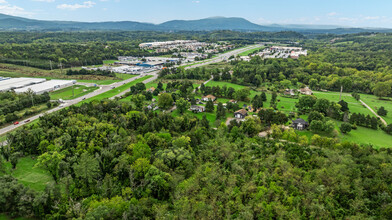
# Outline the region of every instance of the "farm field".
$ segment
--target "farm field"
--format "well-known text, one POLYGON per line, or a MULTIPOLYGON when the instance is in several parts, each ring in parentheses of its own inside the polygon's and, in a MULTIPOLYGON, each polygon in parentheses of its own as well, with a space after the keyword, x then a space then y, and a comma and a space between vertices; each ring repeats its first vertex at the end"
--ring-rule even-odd
POLYGON ((74 85, 74 89, 72 86, 59 90, 52 92, 50 92, 50 96, 52 100, 62 99, 67 100, 74 99, 83 96, 96 90, 100 88, 98 87, 89 87, 81 85, 74 85), (74 97, 73 94, 73 89, 74 91, 74 97))
POLYGON ((53 179, 47 171, 40 168, 34 168, 34 164, 35 165, 37 161, 31 157, 23 157, 25 158, 20 158, 16 166, 16 170, 12 170, 12 166, 8 161, 6 164, 7 173, 12 175, 14 177, 21 183, 30 188, 36 191, 43 191, 45 188, 47 184, 54 183, 53 179))

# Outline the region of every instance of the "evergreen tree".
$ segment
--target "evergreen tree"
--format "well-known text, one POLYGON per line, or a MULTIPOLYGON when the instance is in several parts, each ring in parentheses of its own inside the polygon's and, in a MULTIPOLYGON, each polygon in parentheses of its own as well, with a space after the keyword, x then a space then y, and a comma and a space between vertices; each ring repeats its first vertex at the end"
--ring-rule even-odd
POLYGON ((378 115, 383 116, 387 116, 388 112, 382 105, 378 110, 377 113, 378 115))
POLYGON ((213 100, 209 100, 208 102, 207 100, 205 111, 208 112, 213 112, 214 110, 214 105, 212 101, 213 100))

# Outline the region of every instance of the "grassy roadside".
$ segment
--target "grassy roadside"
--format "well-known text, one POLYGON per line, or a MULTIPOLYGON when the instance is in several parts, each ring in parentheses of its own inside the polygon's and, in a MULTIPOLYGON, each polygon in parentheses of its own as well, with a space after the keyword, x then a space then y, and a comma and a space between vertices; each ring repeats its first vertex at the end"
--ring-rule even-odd
POLYGON ((246 51, 245 51, 239 54, 239 56, 248 56, 250 54, 254 52, 265 48, 264 46, 256 48, 246 51))
POLYGON ((59 90, 55 91, 50 93, 51 100, 56 100, 61 99, 68 100, 77 98, 83 96, 92 92, 100 88, 98 87, 89 87, 81 85, 74 85, 74 89, 72 86, 59 90), (73 94, 73 89, 74 91, 74 97, 73 94))
POLYGON ((77 104, 77 106, 79 106, 84 103, 90 102, 96 100, 101 100, 106 98, 110 98, 120 93, 125 91, 131 87, 132 86, 136 84, 152 77, 153 76, 150 75, 143 77, 128 83, 120 86, 114 89, 113 89, 101 94, 85 100, 77 104))

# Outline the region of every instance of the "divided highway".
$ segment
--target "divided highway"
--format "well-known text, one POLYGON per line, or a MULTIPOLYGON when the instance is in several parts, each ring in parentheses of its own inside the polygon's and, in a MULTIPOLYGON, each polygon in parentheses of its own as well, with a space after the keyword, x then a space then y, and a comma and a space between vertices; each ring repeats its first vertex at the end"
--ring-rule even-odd
MULTIPOLYGON (((122 85, 133 81, 147 75, 151 75, 154 76, 142 82, 144 83, 148 83, 158 78, 159 71, 155 71, 137 76, 120 82, 114 83, 110 85, 101 85, 99 89, 93 92, 81 97, 71 100, 69 100, 57 107, 43 113, 33 116, 24 120, 30 123, 37 119, 45 114, 52 113, 60 110, 63 108, 71 106, 76 104, 86 99, 99 95, 108 91, 112 89, 112 87, 117 87, 122 85)), ((189 64, 184 64, 180 66, 187 66, 186 69, 194 68, 202 66, 220 62, 226 60, 228 60, 230 56, 235 56, 246 51, 257 48, 263 45, 254 45, 234 50, 221 54, 211 59, 198 62, 188 67, 189 64)), ((7 133, 28 123, 21 122, 17 125, 11 125, 0 129, 0 136, 7 133)), ((125 91, 113 97, 120 97, 128 91, 125 91)))

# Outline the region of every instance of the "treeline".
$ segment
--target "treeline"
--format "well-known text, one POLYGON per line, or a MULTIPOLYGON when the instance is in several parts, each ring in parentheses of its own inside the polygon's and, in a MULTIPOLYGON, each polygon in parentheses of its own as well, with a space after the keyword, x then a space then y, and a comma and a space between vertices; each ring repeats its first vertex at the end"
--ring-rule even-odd
MULTIPOLYGON (((48 93, 44 93, 40 95, 38 95, 31 93, 23 93, 17 94, 11 91, 6 92, 0 92, 0 125, 12 122, 20 118, 14 113, 25 109, 30 108, 34 105, 39 105, 45 103, 49 103, 50 97, 48 93)), ((34 113, 30 111, 26 111, 25 115, 28 116, 34 113)))
POLYGON ((169 79, 180 79, 201 80, 206 80, 210 79, 212 75, 219 74, 218 69, 207 69, 203 67, 201 68, 197 67, 197 68, 186 69, 182 67, 178 67, 180 68, 168 68, 164 69, 159 72, 159 76, 160 78, 169 79))
POLYGON ((68 71, 67 69, 66 75, 95 75, 111 77, 116 77, 116 74, 114 72, 103 70, 85 70, 87 69, 75 70, 69 69, 68 71))
POLYGON ((92 31, 88 32, 0 32, 0 44, 18 44, 41 43, 75 43, 98 42, 112 42, 129 41, 129 39, 134 39, 141 43, 145 42, 158 41, 181 40, 192 40, 192 39, 209 42, 226 41, 241 44, 252 43, 256 41, 272 41, 270 40, 286 41, 302 39, 306 39, 303 35, 295 32, 247 32, 225 31, 183 31, 167 33, 169 32, 140 31, 99 31, 95 32, 92 31))
MULTIPOLYGON (((228 218, 251 219, 265 218, 288 219, 337 219, 366 218, 387 219, 391 214, 392 201, 388 196, 392 191, 389 186, 392 180, 389 167, 392 163, 392 152, 388 149, 379 149, 347 143, 339 143, 334 139, 314 136, 309 144, 291 130, 282 132, 279 127, 273 126, 273 139, 257 137, 262 127, 261 120, 253 116, 240 123, 233 122, 227 128, 223 123, 217 130, 210 128, 207 120, 185 114, 174 117, 168 114, 135 111, 130 103, 105 100, 67 109, 42 117, 38 123, 21 129, 7 137, 9 145, 1 148, 1 158, 17 163, 17 155, 33 155, 38 158, 36 166, 48 170, 57 184, 49 184, 45 190, 38 192, 28 189, 9 176, 0 176, 0 211, 13 217, 20 216, 40 218, 74 219, 158 219, 162 218, 177 219, 215 219, 228 218), (290 142, 275 141, 286 137, 290 142)), ((261 113, 265 121, 272 121, 282 119, 274 110, 261 113)))

